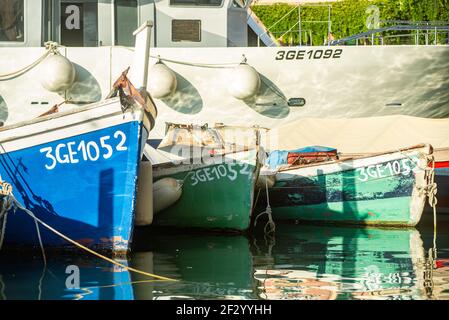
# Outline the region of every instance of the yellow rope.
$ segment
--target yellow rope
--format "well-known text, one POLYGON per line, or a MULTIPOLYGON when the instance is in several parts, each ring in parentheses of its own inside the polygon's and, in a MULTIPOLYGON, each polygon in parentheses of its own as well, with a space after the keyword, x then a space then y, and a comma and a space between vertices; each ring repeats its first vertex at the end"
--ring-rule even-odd
POLYGON ((90 249, 71 239, 53 228, 38 218, 30 211, 25 208, 16 200, 15 201, 19 208, 23 210, 31 217, 46 228, 67 241, 76 246, 100 258, 113 264, 123 268, 129 271, 151 277, 162 280, 169 281, 178 281, 178 280, 166 277, 160 276, 140 270, 129 267, 114 260, 98 253, 90 249))

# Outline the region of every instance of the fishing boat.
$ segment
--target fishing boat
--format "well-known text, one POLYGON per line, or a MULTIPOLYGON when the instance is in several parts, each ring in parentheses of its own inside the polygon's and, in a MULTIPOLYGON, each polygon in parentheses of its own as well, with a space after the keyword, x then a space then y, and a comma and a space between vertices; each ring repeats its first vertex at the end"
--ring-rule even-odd
MULTIPOLYGON (((435 182, 437 186, 437 213, 449 213, 449 148, 447 148, 449 132, 449 119, 429 119, 398 115, 391 117, 360 118, 352 119, 303 119, 278 126, 269 131, 269 138, 272 142, 273 147, 266 147, 267 150, 290 150, 299 146, 330 145, 337 150, 340 158, 352 158, 372 156, 387 150, 396 150, 407 146, 414 145, 418 141, 429 143, 434 148, 435 182), (354 132, 360 133, 355 136, 354 132)), ((431 207, 427 206, 424 211, 432 211, 431 207)), ((428 162, 430 168, 433 162, 428 162)))
POLYGON ((136 50, 130 69, 125 71, 115 83, 111 92, 104 101, 57 113, 57 107, 40 117, 0 128, 0 174, 2 179, 12 187, 12 193, 18 202, 14 210, 5 210, 9 205, 2 206, 2 237, 6 246, 38 246, 62 248, 71 248, 75 245, 66 241, 61 235, 87 247, 119 253, 126 252, 132 239, 132 233, 135 216, 134 206, 136 197, 138 169, 146 139, 150 130, 154 127, 157 111, 146 91, 147 71, 146 64, 149 52, 149 42, 151 22, 146 22, 136 32, 136 50), (58 232, 58 234, 46 227, 44 223, 58 232))
POLYGON ((220 126, 211 128, 206 125, 200 126, 177 124, 167 124, 167 134, 157 149, 146 148, 144 153, 153 165, 153 193, 154 209, 153 226, 158 226, 190 228, 216 229, 242 232, 249 228, 256 182, 262 162, 259 157, 261 150, 259 144, 259 128, 249 128, 245 131, 250 138, 245 144, 229 143, 222 134, 231 127, 220 126))
MULTIPOLYGON (((382 153, 376 155, 320 161, 319 157, 306 158, 295 160, 291 163, 282 158, 277 162, 287 163, 273 168, 273 160, 271 170, 265 170, 263 174, 270 174, 275 175, 275 184, 268 190, 270 203, 274 220, 301 220, 331 223, 388 226, 415 226, 420 220, 430 186, 429 180, 432 170, 428 170, 427 165, 432 156, 432 147, 425 144, 382 153)), ((302 158, 300 153, 296 150, 295 154, 302 158)))

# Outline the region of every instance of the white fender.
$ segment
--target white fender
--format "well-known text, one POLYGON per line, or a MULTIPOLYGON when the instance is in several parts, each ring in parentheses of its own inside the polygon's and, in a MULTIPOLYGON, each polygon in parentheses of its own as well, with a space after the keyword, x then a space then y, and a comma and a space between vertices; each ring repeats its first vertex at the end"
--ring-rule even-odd
POLYGON ((40 66, 40 80, 42 87, 49 91, 58 93, 62 92, 71 88, 75 81, 76 72, 73 64, 65 57, 59 54, 52 54, 45 59, 40 66))
POLYGON ((261 81, 259 74, 256 69, 245 63, 243 63, 233 69, 230 75, 229 81, 228 92, 233 96, 238 99, 243 100, 248 99, 256 95, 260 89, 261 81))
POLYGON ((147 88, 152 97, 159 99, 167 97, 171 95, 176 91, 177 85, 177 81, 175 73, 168 67, 165 64, 158 62, 150 68, 149 73, 147 88))
POLYGON ((154 213, 157 213, 169 207, 175 203, 181 197, 182 191, 182 181, 171 178, 163 178, 163 179, 156 181, 153 185, 154 213))
POLYGON ((153 185, 152 166, 151 162, 147 161, 142 161, 139 168, 138 187, 136 205, 135 226, 142 226, 151 225, 153 220, 153 185))

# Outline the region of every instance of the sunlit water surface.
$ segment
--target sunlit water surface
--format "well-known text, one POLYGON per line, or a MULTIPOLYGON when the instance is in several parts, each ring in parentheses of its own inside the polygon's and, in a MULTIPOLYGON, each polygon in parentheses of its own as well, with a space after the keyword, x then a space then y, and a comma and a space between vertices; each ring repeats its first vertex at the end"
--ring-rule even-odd
POLYGON ((237 235, 214 235, 181 233, 149 234, 140 239, 139 252, 135 252, 126 260, 116 260, 121 263, 148 272, 179 280, 175 282, 154 280, 146 276, 133 273, 87 254, 81 253, 71 255, 48 253, 45 267, 40 252, 0 253, 0 299, 92 299, 97 300, 122 299, 129 300, 154 299, 370 299, 449 299, 449 225, 439 224, 437 238, 437 268, 430 268, 428 262, 428 251, 433 245, 433 229, 431 224, 417 229, 389 229, 330 227, 307 225, 278 225, 275 239, 265 239, 263 235, 248 237, 237 235), (77 284, 75 268, 79 268, 79 288, 69 288, 77 284))

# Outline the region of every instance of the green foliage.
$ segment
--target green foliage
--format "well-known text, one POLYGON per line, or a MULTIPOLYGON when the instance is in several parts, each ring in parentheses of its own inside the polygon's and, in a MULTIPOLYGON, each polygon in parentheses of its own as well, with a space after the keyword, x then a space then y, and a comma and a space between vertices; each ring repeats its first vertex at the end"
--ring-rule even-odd
MULTIPOLYGON (((322 45, 327 40, 328 30, 328 4, 331 4, 331 32, 336 39, 342 38, 362 32, 367 31, 366 21, 369 15, 367 8, 372 5, 376 5, 380 11, 380 20, 437 21, 444 21, 449 22, 449 0, 343 0, 338 2, 326 3, 320 3, 327 6, 301 6, 301 26, 302 44, 322 45), (322 23, 310 22, 312 21, 323 21, 322 23)), ((299 43, 298 7, 293 5, 277 3, 272 5, 255 5, 251 8, 273 35, 286 44, 294 45, 299 43)))

